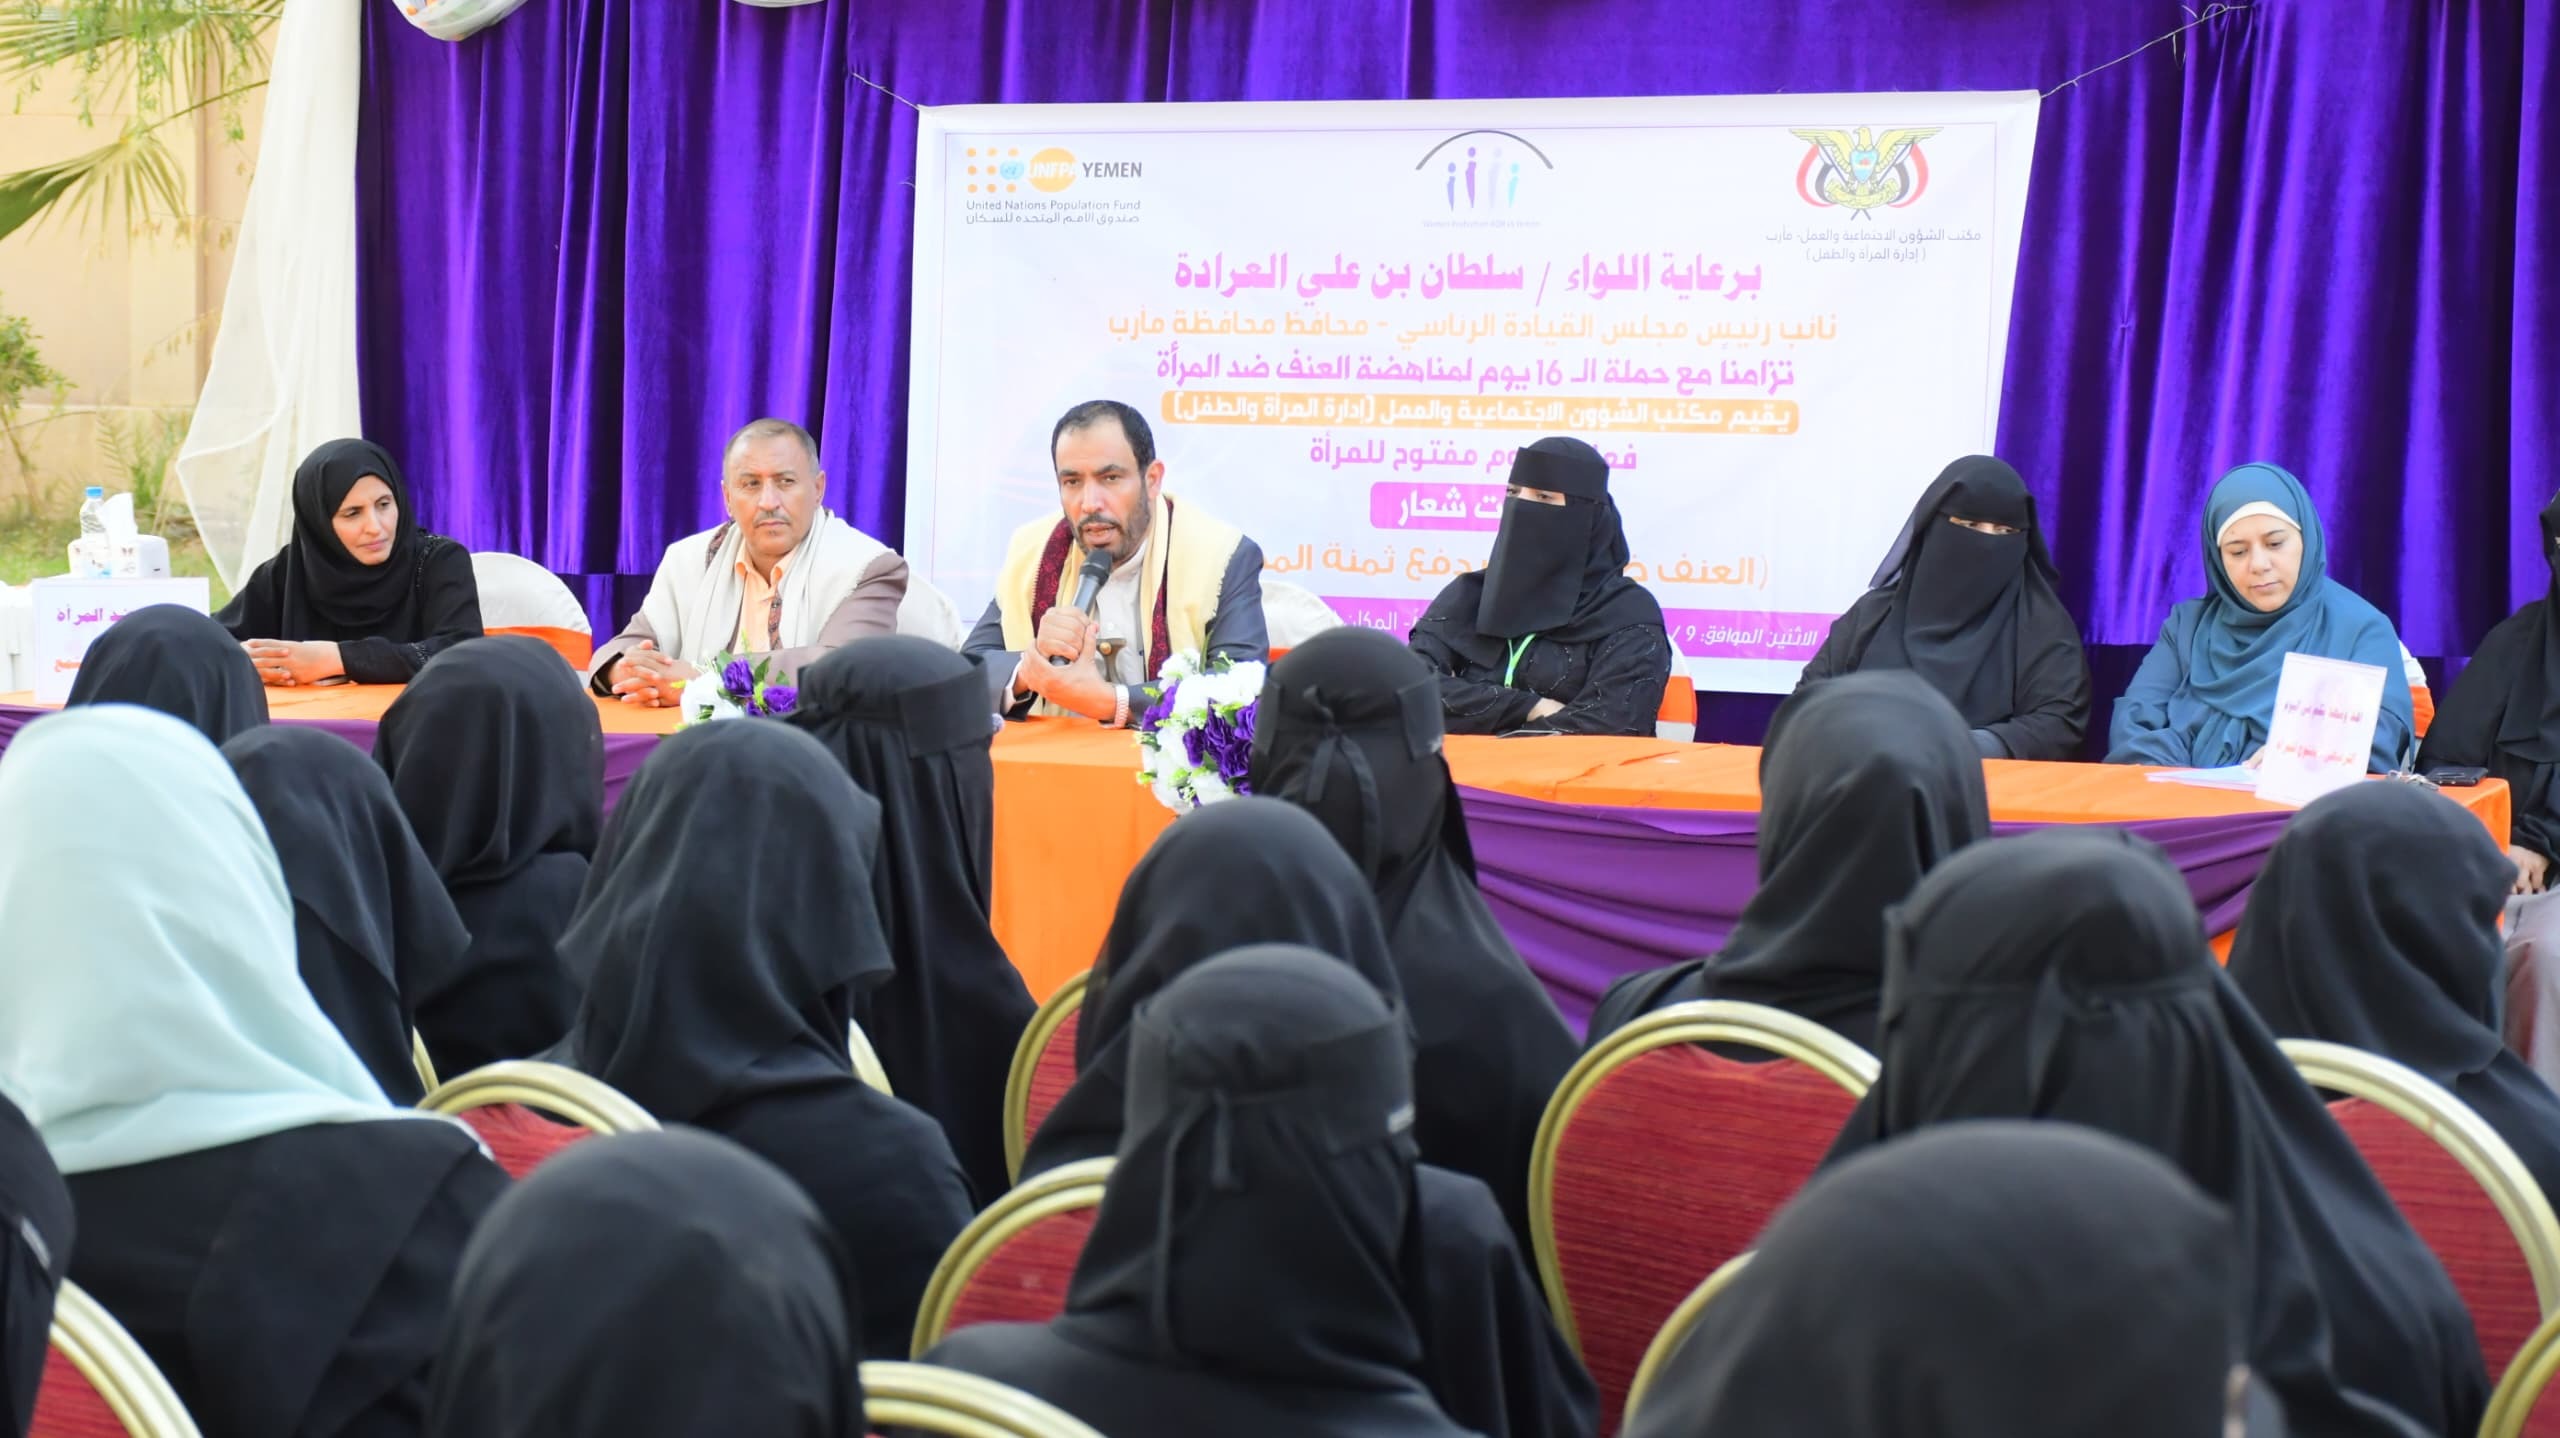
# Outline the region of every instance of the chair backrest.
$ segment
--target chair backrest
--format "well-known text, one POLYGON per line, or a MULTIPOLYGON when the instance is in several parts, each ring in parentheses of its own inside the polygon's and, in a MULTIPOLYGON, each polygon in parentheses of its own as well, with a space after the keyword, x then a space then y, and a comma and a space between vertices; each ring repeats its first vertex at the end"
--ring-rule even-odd
POLYGON ((411 1056, 414 1068, 425 1091, 432 1092, 440 1084, 431 1056, 424 1043, 422 1036, 413 1028, 411 1056))
POLYGON ((849 1021, 848 1048, 855 1073, 862 1082, 884 1095, 894 1096, 894 1090, 876 1051, 857 1021, 849 1021))
POLYGON ((1821 1025, 1757 1004, 1710 1001, 1673 1006, 1645 1016, 1596 1045, 1569 1071, 1542 1118, 1531 1165, 1531 1218, 1540 1271, 1558 1327, 1579 1352, 1601 1393, 1603 1435, 1616 1432, 1624 1402, 1649 1343, 1695 1286, 1752 1246, 1768 1220, 1812 1175, 1879 1069, 1875 1058, 1821 1025), (1702 1044, 1752 1049, 1775 1057, 1758 1063, 1722 1057, 1702 1044))
POLYGON ((860 1374, 866 1398, 866 1417, 874 1431, 896 1430, 961 1438, 1103 1438, 1096 1430, 1047 1402, 1015 1388, 975 1375, 921 1364, 875 1360, 861 1363, 860 1374))
POLYGON ((1284 649, 1302 644, 1317 634, 1342 625, 1343 621, 1320 596, 1297 584, 1272 578, 1267 573, 1259 580, 1270 647, 1284 649))
POLYGON ((122 1325, 75 1284, 65 1283, 57 1296, 48 1353, 28 1438, 200 1438, 199 1431, 160 1372, 122 1325))
POLYGON ((532 1060, 510 1060, 484 1066, 436 1087, 418 1105, 422 1109, 459 1118, 477 1133, 497 1163, 512 1177, 522 1179, 555 1153, 592 1135, 656 1131, 660 1125, 636 1103, 599 1080, 567 1067, 532 1060))
POLYGON ((1749 1250, 1732 1258, 1682 1300, 1648 1346, 1628 1390, 1624 1410, 1624 1421, 1633 1421, 1644 1398, 1665 1365, 1698 1322, 1706 1308, 1750 1262, 1753 1254, 1749 1250))
POLYGON ((1073 976, 1042 1003, 1018 1041, 1008 1077, 1003 1114, 1003 1142, 1009 1177, 1018 1179, 1030 1138, 1075 1081, 1075 1021, 1087 992, 1090 970, 1073 976))
POLYGON ((494 552, 474 552, 472 558, 484 629, 488 633, 518 633, 540 638, 560 652, 571 666, 583 671, 592 658, 591 621, 566 585, 546 568, 521 556, 494 552))
POLYGON ((956 650, 965 645, 968 628, 959 610, 946 594, 913 570, 911 565, 906 590, 897 614, 896 633, 924 638, 956 650))
POLYGON ((1658 712, 1656 730, 1658 738, 1678 742, 1691 742, 1695 737, 1698 709, 1694 681, 1684 672, 1675 671, 1667 681, 1658 712))
POLYGON ((913 1352, 919 1358, 951 1331, 986 1322, 1047 1322, 1063 1312, 1070 1281, 1095 1219, 1114 1160, 1106 1157, 1066 1165, 1019 1185, 980 1214, 954 1241, 931 1277, 919 1305, 913 1352))
POLYGON ((2436 1083, 2390 1059, 2341 1045, 2286 1039, 2281 1047, 2313 1087, 2346 1096, 2330 1108, 2410 1223, 2448 1271, 2473 1320, 2483 1356, 2494 1379, 2560 1304, 2560 1220, 2528 1170, 2488 1123, 2436 1083))
POLYGON ((2560 1394, 2554 1394, 2552 1379, 2560 1370, 2560 1315, 2544 1321, 2514 1358, 2497 1384, 2479 1431, 2479 1438, 2560 1438, 2560 1394))

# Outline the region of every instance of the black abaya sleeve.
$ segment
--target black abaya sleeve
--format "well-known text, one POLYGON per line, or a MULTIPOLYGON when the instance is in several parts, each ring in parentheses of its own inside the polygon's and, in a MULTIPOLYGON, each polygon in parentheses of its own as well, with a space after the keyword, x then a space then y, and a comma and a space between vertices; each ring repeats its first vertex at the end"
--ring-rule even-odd
POLYGON ((349 679, 367 684, 406 684, 436 653, 464 640, 481 637, 484 632, 470 552, 456 542, 433 543, 422 563, 419 585, 417 638, 378 636, 340 642, 341 663, 349 679))
POLYGON ((1473 1179, 1423 1164, 1416 1172, 1416 1201, 1403 1256, 1407 1301, 1424 1340, 1426 1381, 1445 1412, 1463 1428, 1489 1438, 1590 1438, 1598 1426, 1598 1397, 1593 1381, 1560 1332, 1490 1192, 1473 1179))
POLYGON ((1666 630, 1646 624, 1618 630, 1596 642, 1583 692, 1561 710, 1531 723, 1540 729, 1558 733, 1635 736, 1654 735, 1663 697, 1675 660, 1666 630))
POLYGON ((1798 692, 1814 682, 1855 672, 1876 628, 1890 608, 1893 590, 1875 589, 1862 596, 1832 624, 1823 643, 1802 671, 1796 688, 1798 692))
POLYGON ((1522 727, 1539 696, 1490 682, 1460 676, 1467 663, 1442 634, 1443 622, 1428 614, 1410 634, 1409 647, 1432 668, 1440 688, 1446 731, 1453 734, 1502 734, 1522 727))
POLYGON ((2012 717, 1975 730, 1977 736, 1988 735, 2003 751, 1984 756, 2064 763, 2076 758, 2087 730, 2093 699, 2085 652, 2076 632, 2050 637, 2024 659, 2017 681, 2017 711, 2012 717))
POLYGON ((236 641, 282 638, 281 559, 278 555, 257 566, 240 590, 213 616, 236 641))

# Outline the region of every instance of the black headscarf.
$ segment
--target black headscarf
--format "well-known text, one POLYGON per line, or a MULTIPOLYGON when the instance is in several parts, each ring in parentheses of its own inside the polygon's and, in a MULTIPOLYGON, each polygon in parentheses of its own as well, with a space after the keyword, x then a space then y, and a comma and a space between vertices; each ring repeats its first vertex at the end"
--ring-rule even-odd
POLYGON ((2014 468, 1998 458, 1976 454, 1953 461, 1925 491, 1871 584, 1893 590, 1890 605, 1860 662, 1873 667, 1911 669, 1954 703, 1970 729, 2008 720, 2017 713, 2018 676, 2032 667, 2030 656, 2054 645, 2081 652, 2079 627, 2060 598, 2031 495, 2014 468), (2009 536, 1989 535, 1949 522, 1956 518, 1994 522, 2020 531, 2009 536))
POLYGON ((2419 766, 2455 765, 2484 767, 2514 788, 2515 842, 2550 857, 2560 848, 2560 794, 2554 793, 2553 774, 2560 765, 2560 495, 2539 515, 2544 556, 2551 570, 2547 597, 2530 602, 2489 632, 2437 711, 2423 745, 2419 766))
POLYGON ((1624 572, 1632 557, 1608 483, 1608 462, 1591 444, 1569 437, 1548 437, 1518 450, 1507 483, 1557 492, 1568 497, 1563 506, 1510 498, 1485 569, 1462 575, 1440 593, 1425 620, 1442 619, 1441 631, 1451 647, 1480 665, 1503 666, 1508 642, 1530 635, 1557 644, 1589 642, 1630 626, 1664 624, 1657 600, 1624 572))
POLYGON ((472 941, 381 770, 353 745, 320 729, 269 724, 250 730, 222 747, 276 849, 293 903, 298 963, 306 987, 395 1105, 414 1105, 425 1093, 413 1059, 408 993, 440 988, 454 977, 472 941))
POLYGON ((297 467, 292 489, 294 532, 286 548, 272 561, 286 633, 379 628, 409 602, 417 584, 418 557, 424 541, 409 491, 396 461, 379 446, 363 439, 343 438, 320 444, 297 467), (339 539, 332 520, 351 489, 366 476, 379 476, 391 491, 399 511, 392 551, 382 563, 369 565, 356 558, 339 539))
POLYGON ((841 1250, 806 1196, 781 1172, 733 1143, 697 1131, 675 1130, 583 1142, 548 1162, 493 1207, 465 1250, 425 1428, 436 1438, 682 1438, 717 1432, 768 1438, 850 1438, 868 1432, 858 1371, 857 1316, 847 1311, 850 1276, 841 1250))
POLYGON ((1427 665, 1389 634, 1346 626, 1317 635, 1272 667, 1257 711, 1251 781, 1254 793, 1291 802, 1315 816, 1356 862, 1376 895, 1402 992, 1417 1029, 1417 1087, 1428 1093, 1474 1093, 1474 1105, 1429 1110, 1415 1132, 1426 1161, 1481 1178, 1496 1195, 1522 1244, 1528 1244, 1527 1177, 1531 1148, 1548 1099, 1575 1059, 1578 1046, 1547 993, 1500 930, 1479 892, 1465 818, 1442 751, 1443 722, 1437 681, 1427 665))
POLYGON ((758 1092, 826 1080, 854 1081, 844 1021, 851 992, 887 979, 892 964, 867 882, 880 844, 880 807, 833 766, 814 741, 777 723, 736 721, 696 726, 661 742, 627 788, 559 952, 586 987, 568 1049, 579 1067, 625 1093, 664 1122, 683 1122, 758 1092), (752 823, 722 823, 722 812, 753 816, 752 823))
POLYGON ((1075 1082, 1033 1136, 1023 1164, 1024 1178, 1060 1165, 1113 1153, 1122 1134, 1129 1028, 1140 1006, 1180 974, 1227 950, 1257 944, 1292 944, 1335 956, 1392 999, 1401 995, 1375 903, 1350 859, 1316 820, 1289 804, 1274 799, 1240 798, 1194 810, 1161 834, 1125 882, 1077 1017, 1075 1082))
POLYGON ((45 1365, 55 1297, 71 1263, 75 1215, 71 1197, 40 1136, 14 1103, 0 1095, 0 1415, 12 1423, 9 1433, 27 1433, 45 1365))
POLYGON ((562 1038, 577 1004, 576 988, 555 947, 583 888, 602 822, 603 754, 601 725, 593 701, 553 648, 528 636, 495 636, 457 644, 428 663, 383 717, 374 750, 415 832, 472 936, 472 949, 450 983, 410 993, 416 1021, 441 1074, 451 1076, 499 1059, 530 1057, 562 1038))
POLYGON ((2217 1438, 2223 1431, 2231 1370, 2247 1353, 2242 1244, 2229 1213, 2157 1155, 2077 1125, 1977 1121, 1930 1130, 1823 1172, 1773 1220, 1748 1265, 1704 1311, 1647 1396, 1627 1438, 1685 1438, 1691 1434, 1852 1435, 1867 1438, 2217 1438))
POLYGON ((134 611, 98 637, 85 654, 67 700, 69 706, 112 703, 135 704, 165 713, 192 725, 218 745, 269 719, 263 684, 245 650, 212 618, 178 605, 153 605, 134 611))
POLYGON ((1943 1122, 2021 1116, 2083 1123, 2153 1149, 2231 1209, 2246 1246, 2252 1298, 2251 1362, 2305 1433, 2402 1433, 2377 1407, 2395 1410, 2430 1434, 2469 1433, 2480 1419, 2488 1387, 2468 1315, 2448 1276, 2208 952, 2194 904, 2177 872, 2151 846, 2118 830, 2061 826, 1974 847, 1937 868, 1891 917, 1880 1077, 1845 1128, 1833 1158, 1943 1122))
POLYGON ((1983 771, 1969 732, 1947 700, 1914 674, 1888 670, 1846 675, 1809 686, 1789 699, 1774 718, 1760 762, 1762 809, 1757 841, 1760 883, 1721 952, 1713 957, 1622 979, 1604 997, 1589 1029, 1594 1040, 1657 1008, 1697 999, 1731 999, 1771 1005, 1823 1024, 1872 1050, 1883 982, 1886 915, 1934 866, 1991 833, 1983 771))
POLYGON ((2548 1192, 2560 1192, 2560 1095, 2504 1044, 2501 1011, 2506 952, 2499 928, 2515 868, 2474 816, 2438 795, 2400 784, 2355 784, 2313 803, 2291 822, 2255 881, 2229 962, 2230 977, 2277 1036, 2343 1043, 2403 1063, 2453 1093, 2498 1131, 2548 1192))
POLYGON ((1045 1329, 995 1326, 962 1331, 932 1356, 1024 1385, 1117 1438, 1169 1435, 1458 1435, 1414 1376, 1423 1344, 1400 1287, 1397 1258, 1416 1174, 1410 1041, 1405 1021, 1374 987, 1327 955, 1278 945, 1234 951, 1190 969, 1147 1003, 1130 1036, 1127 1131, 1061 1317, 1045 1329))
POLYGON ((946 647, 919 639, 893 636, 858 640, 803 670, 791 725, 813 736, 862 790, 878 800, 885 836, 874 876, 879 922, 898 961, 895 975, 859 996, 854 1009, 897 1094, 937 1118, 980 1193, 993 1195, 1008 1186, 1002 1139, 1003 1100, 1013 1051, 1036 1006, 990 927, 994 793, 991 747, 995 723, 980 667, 946 647))

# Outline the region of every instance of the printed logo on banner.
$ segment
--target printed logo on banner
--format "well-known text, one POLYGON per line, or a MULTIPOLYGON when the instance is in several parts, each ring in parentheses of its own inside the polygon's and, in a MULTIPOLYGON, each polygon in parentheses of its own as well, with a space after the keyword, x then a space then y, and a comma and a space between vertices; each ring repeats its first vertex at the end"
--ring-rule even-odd
POLYGON ((1454 215, 1493 215, 1509 213, 1536 194, 1535 175, 1557 168, 1544 152, 1524 138, 1512 132, 1480 129, 1456 133, 1435 144, 1415 165, 1416 172, 1427 172, 1435 207, 1454 215))
POLYGON ((969 147, 964 154, 965 190, 972 194, 1016 193, 1025 182, 1038 192, 1055 194, 1066 190, 1080 178, 1092 180, 1143 178, 1143 162, 1131 160, 1083 162, 1064 147, 1046 146, 1024 159, 1022 147, 969 147))
POLYGON ((1851 132, 1835 129, 1792 129, 1791 134, 1809 142, 1795 179, 1799 196, 1811 206, 1846 208, 1865 219, 1878 207, 1906 208, 1918 200, 1929 185, 1928 162, 1919 142, 1939 133, 1942 127, 1898 128, 1876 132, 1864 125, 1851 132))

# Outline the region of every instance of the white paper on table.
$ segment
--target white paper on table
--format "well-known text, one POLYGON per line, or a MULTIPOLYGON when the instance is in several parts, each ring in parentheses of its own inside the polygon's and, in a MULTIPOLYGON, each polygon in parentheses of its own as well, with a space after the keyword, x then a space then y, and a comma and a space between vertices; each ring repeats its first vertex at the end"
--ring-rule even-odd
POLYGON ((2259 798, 2299 807, 2366 776, 2386 680, 2384 668, 2294 653, 2286 656, 2257 787, 2259 798))
POLYGON ((202 577, 184 578, 126 579, 47 578, 34 581, 29 587, 33 609, 31 657, 33 696, 40 705, 66 702, 85 653, 98 636, 134 610, 157 604, 175 604, 210 614, 209 581, 202 577))
POLYGON ((2178 784, 2185 786, 2254 793, 2259 781, 2258 771, 2241 764, 2219 768, 2157 771, 2148 775, 2150 782, 2178 784))

